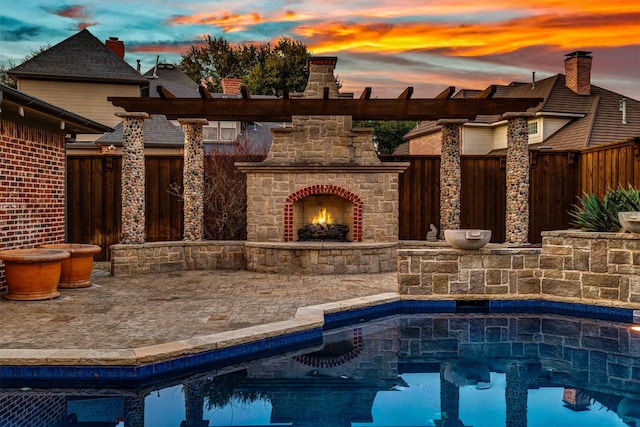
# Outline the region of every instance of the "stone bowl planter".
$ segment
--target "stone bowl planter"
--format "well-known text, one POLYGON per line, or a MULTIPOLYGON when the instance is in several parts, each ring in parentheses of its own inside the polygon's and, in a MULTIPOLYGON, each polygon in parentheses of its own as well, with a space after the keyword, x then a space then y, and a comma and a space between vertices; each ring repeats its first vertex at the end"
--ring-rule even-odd
POLYGON ((451 246, 457 249, 468 250, 478 249, 486 245, 491 240, 491 230, 467 229, 460 229, 456 230, 444 230, 445 239, 451 246))
POLYGON ((640 212, 635 212, 618 212, 618 218, 620 223, 625 230, 631 232, 636 233, 640 233, 640 212))
POLYGON ((66 243, 54 244, 40 245, 41 248, 66 250, 70 253, 70 257, 62 261, 62 267, 60 279, 58 286, 59 289, 65 289, 82 288, 91 286, 90 277, 93 267, 94 255, 101 251, 101 247, 96 245, 88 244, 66 243))
POLYGON ((0 251, 0 258, 4 263, 5 275, 8 291, 3 297, 8 299, 25 301, 53 299, 60 295, 57 289, 61 273, 62 261, 70 256, 68 251, 60 249, 47 249, 35 248, 33 249, 19 249, 0 251))

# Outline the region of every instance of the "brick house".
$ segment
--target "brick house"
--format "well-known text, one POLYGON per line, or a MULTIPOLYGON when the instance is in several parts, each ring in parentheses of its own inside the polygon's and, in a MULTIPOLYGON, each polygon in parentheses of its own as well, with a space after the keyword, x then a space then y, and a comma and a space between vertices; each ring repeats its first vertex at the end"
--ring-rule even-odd
MULTIPOLYGON (((530 111, 534 114, 528 119, 530 147, 551 150, 573 150, 627 140, 640 136, 640 102, 591 84, 591 69, 592 57, 589 52, 577 51, 565 55, 565 74, 559 74, 537 81, 526 83, 514 82, 506 86, 493 85, 483 91, 465 89, 456 93, 452 98, 472 98, 480 96, 488 96, 496 98, 539 97, 545 100, 530 111)), ((507 133, 507 123, 498 116, 479 116, 461 127, 462 154, 477 155, 504 153, 506 149, 507 133)), ((434 121, 424 121, 402 138, 407 141, 396 148, 394 155, 440 155, 441 127, 434 121)))
MULTIPOLYGON (((4 85, 0 86, 0 250, 33 247, 47 243, 60 243, 65 241, 65 147, 76 134, 101 134, 113 130, 109 127, 78 115, 4 85)), ((4 285, 3 267, 0 267, 0 291, 4 285)))

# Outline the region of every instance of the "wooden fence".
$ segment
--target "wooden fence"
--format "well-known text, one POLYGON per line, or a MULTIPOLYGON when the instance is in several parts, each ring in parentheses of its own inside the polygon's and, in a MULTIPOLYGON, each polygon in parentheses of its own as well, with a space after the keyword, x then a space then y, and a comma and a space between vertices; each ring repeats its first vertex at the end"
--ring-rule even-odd
POLYGON ((619 184, 625 187, 632 185, 636 188, 640 188, 640 137, 621 143, 604 145, 582 150, 580 154, 581 174, 580 178, 581 184, 579 194, 588 193, 594 193, 602 196, 608 188, 617 188, 619 184))
MULTIPOLYGON (((570 218, 568 212, 576 201, 579 176, 579 169, 576 163, 577 152, 531 152, 530 193, 530 224, 529 240, 532 244, 541 242, 540 231, 569 228, 570 218)), ((506 194, 506 156, 463 156, 461 160, 461 228, 492 229, 492 242, 503 242, 505 238, 506 194)), ((431 224, 439 228, 440 215, 439 210, 439 156, 385 156, 382 161, 401 161, 410 162, 411 166, 400 176, 400 215, 399 236, 401 240, 424 240, 431 224)))
MULTIPOLYGON (((72 242, 91 243, 103 247, 102 252, 95 257, 96 261, 110 259, 109 246, 120 242, 121 224, 121 166, 122 160, 120 156, 94 156, 90 157, 67 157, 67 241, 72 242)), ((172 186, 182 187, 183 158, 179 155, 166 157, 146 157, 145 162, 146 203, 145 214, 145 233, 147 241, 181 240, 183 235, 183 207, 180 198, 172 193, 172 186)))
MULTIPOLYGON (((583 192, 593 192, 601 195, 609 187, 631 184, 640 189, 640 138, 626 143, 603 146, 581 151, 561 152, 532 151, 530 181, 530 243, 541 242, 540 232, 545 230, 564 229, 570 227, 569 211, 583 192)), ((104 249, 96 260, 110 259, 109 246, 119 242, 121 207, 121 158, 117 156, 95 156, 91 157, 69 157, 67 163, 67 239, 71 242, 94 243, 104 249)), ((492 242, 503 242, 505 237, 506 173, 504 156, 463 156, 461 160, 461 227, 466 228, 492 229, 492 242)), ((439 174, 440 160, 438 156, 383 156, 382 161, 406 161, 412 163, 400 177, 399 236, 401 240, 424 240, 431 224, 439 228, 439 174)), ((183 231, 183 209, 181 200, 172 191, 172 186, 182 187, 183 158, 179 156, 146 158, 146 241, 181 240, 183 231)))

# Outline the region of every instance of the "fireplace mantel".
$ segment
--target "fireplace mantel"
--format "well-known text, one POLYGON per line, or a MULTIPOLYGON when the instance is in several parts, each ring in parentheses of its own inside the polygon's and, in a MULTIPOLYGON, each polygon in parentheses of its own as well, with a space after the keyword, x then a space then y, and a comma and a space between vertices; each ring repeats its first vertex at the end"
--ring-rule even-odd
POLYGON ((245 173, 268 171, 274 173, 299 174, 302 173, 324 173, 328 172, 335 173, 402 173, 411 164, 408 162, 385 162, 379 165, 363 165, 339 163, 340 164, 307 164, 303 163, 293 164, 267 164, 264 162, 238 162, 234 164, 239 170, 245 173))

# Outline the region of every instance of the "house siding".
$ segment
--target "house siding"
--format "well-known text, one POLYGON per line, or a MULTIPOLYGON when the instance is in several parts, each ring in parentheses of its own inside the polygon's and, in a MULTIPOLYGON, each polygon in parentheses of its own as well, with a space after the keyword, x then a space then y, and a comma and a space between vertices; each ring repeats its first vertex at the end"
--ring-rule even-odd
MULTIPOLYGON (((110 127, 114 127, 122 120, 113 114, 124 111, 121 107, 115 107, 106 97, 140 97, 140 89, 138 85, 111 84, 88 82, 68 82, 44 80, 36 80, 20 79, 18 83, 18 90, 48 102, 66 110, 70 111, 110 127)), ((87 140, 94 140, 97 136, 91 135, 89 139, 83 138, 87 140)), ((84 139, 79 136, 78 141, 84 139)))
MULTIPOLYGON (((0 120, 0 250, 36 247, 42 244, 64 242, 65 232, 65 156, 63 136, 5 120, 0 120)), ((0 291, 6 290, 4 276, 4 267, 0 261, 0 291)))
MULTIPOLYGON (((560 118, 556 118, 544 117, 541 121, 543 140, 544 141, 571 121, 571 119, 560 118)), ((532 142, 530 138, 530 143, 532 142)))
POLYGON ((500 149, 507 149, 507 127, 506 123, 505 124, 495 127, 493 133, 493 150, 500 149))
POLYGON ((462 154, 469 155, 484 155, 491 151, 492 147, 491 144, 493 136, 493 129, 489 127, 482 127, 464 126, 462 129, 462 135, 463 143, 462 154))

